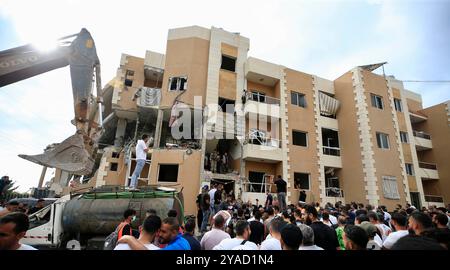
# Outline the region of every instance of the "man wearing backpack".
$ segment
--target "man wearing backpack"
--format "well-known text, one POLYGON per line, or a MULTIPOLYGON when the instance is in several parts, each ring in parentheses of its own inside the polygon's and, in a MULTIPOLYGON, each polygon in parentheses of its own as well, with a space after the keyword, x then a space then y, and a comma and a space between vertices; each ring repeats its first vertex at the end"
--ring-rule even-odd
POLYGON ((131 224, 131 222, 135 220, 136 218, 136 211, 132 209, 127 209, 124 213, 124 219, 117 227, 114 232, 109 235, 105 240, 105 244, 104 249, 106 250, 110 250, 114 249, 117 243, 117 241, 125 235, 133 235, 131 224))

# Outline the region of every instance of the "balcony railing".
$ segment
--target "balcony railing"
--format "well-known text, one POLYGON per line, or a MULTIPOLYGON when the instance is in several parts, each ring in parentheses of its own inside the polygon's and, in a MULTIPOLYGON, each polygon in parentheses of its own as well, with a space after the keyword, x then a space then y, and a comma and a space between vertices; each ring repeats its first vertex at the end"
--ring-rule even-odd
POLYGON ((273 184, 257 182, 253 182, 245 181, 247 182, 243 182, 244 190, 242 191, 247 192, 266 193, 266 191, 271 191, 271 185, 273 184))
POLYGON ((416 137, 417 137, 425 139, 431 140, 431 136, 428 134, 424 132, 420 131, 413 131, 413 135, 416 137))
POLYGON ((327 187, 329 188, 325 188, 326 196, 329 197, 344 197, 344 191, 342 189, 335 187, 327 187))
POLYGON ((437 170, 437 165, 433 163, 419 162, 419 167, 425 169, 437 170))
POLYGON ((260 93, 252 92, 247 92, 246 97, 249 100, 255 101, 257 102, 269 104, 274 105, 280 105, 280 99, 264 95, 260 93))
POLYGON ((432 202, 439 203, 443 203, 444 201, 442 196, 428 195, 424 195, 426 203, 427 202, 432 202))
POLYGON ((323 154, 328 155, 336 156, 340 156, 340 148, 336 147, 323 146, 323 154))
POLYGON ((281 146, 280 140, 266 137, 264 136, 258 135, 258 134, 254 132, 249 134, 248 134, 246 138, 246 141, 251 144, 266 146, 276 148, 280 148, 281 146))

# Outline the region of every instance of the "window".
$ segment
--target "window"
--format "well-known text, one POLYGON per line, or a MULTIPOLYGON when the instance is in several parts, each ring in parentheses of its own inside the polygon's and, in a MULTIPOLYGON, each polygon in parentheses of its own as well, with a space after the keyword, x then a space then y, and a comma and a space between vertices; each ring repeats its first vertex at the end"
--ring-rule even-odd
POLYGON ((307 147, 307 134, 306 132, 296 131, 292 131, 293 143, 293 145, 295 145, 307 147))
POLYGON ((159 167, 158 182, 177 182, 178 175, 178 171, 179 165, 177 164, 160 164, 159 167))
POLYGON ((382 97, 374 94, 371 94, 371 100, 372 106, 377 108, 379 109, 383 109, 384 105, 383 107, 383 101, 382 97))
POLYGON ((377 132, 376 135, 377 143, 379 148, 384 149, 389 149, 389 136, 386 134, 377 132))
POLYGON ((266 102, 266 98, 265 93, 260 92, 256 91, 252 91, 251 94, 252 92, 252 100, 255 101, 264 103, 266 102))
POLYGON ((221 68, 222 69, 230 71, 235 72, 236 58, 224 55, 222 55, 222 59, 221 68))
POLYGON ((112 158, 119 158, 120 156, 120 152, 112 152, 112 158))
POLYGON ((110 166, 110 171, 117 171, 118 169, 118 163, 112 162, 110 166))
POLYGON ((252 192, 265 193, 266 189, 265 182, 265 175, 267 175, 263 172, 259 172, 249 171, 249 175, 248 180, 249 178, 249 183, 250 184, 246 185, 246 191, 248 192, 252 192))
POLYGON ((134 75, 134 71, 132 70, 126 70, 125 79, 124 83, 127 87, 131 87, 133 82, 134 75))
POLYGON ((408 133, 406 132, 400 131, 400 138, 402 143, 409 143, 408 133))
POLYGON ((309 174, 305 173, 294 173, 294 185, 296 189, 303 189, 308 190, 310 189, 309 178, 309 174))
POLYGON ((394 100, 395 110, 399 112, 402 112, 402 104, 400 99, 394 98, 394 100))
POLYGON ((413 165, 409 163, 405 163, 405 166, 407 175, 414 176, 414 174, 413 165))
POLYGON ((398 190, 396 178, 392 176, 382 176, 383 188, 384 197, 388 199, 398 199, 400 198, 398 190))
POLYGON ((234 114, 235 105, 235 101, 219 97, 218 105, 221 107, 222 111, 223 112, 227 113, 234 114))
POLYGON ((297 92, 291 91, 291 104, 296 105, 301 107, 306 108, 306 102, 305 95, 297 92))
POLYGON ((174 91, 187 90, 187 85, 188 85, 187 81, 187 77, 172 77, 170 78, 169 79, 169 91, 174 91))

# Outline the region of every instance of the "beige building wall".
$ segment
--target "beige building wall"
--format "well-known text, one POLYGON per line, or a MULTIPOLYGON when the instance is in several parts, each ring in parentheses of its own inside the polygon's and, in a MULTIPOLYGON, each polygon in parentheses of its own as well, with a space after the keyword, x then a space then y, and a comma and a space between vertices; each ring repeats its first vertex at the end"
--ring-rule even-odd
POLYGON ((298 192, 294 188, 294 173, 298 172, 310 174, 310 188, 307 192, 307 197, 309 201, 320 202, 319 176, 318 172, 317 139, 315 124, 313 77, 311 75, 301 72, 286 68, 285 71, 287 106, 288 128, 287 126, 288 141, 287 141, 289 161, 289 182, 290 184, 289 191, 292 195, 290 202, 296 203, 298 199, 298 192), (307 132, 307 147, 293 145, 292 130, 307 132), (306 108, 299 107, 291 103, 291 91, 293 91, 305 94, 306 102, 306 108))
POLYGON ((367 203, 364 176, 360 142, 361 141, 358 130, 358 121, 357 108, 355 105, 355 97, 353 91, 353 75, 351 71, 349 71, 334 81, 335 98, 339 100, 341 105, 338 113, 339 127, 339 136, 341 152, 342 166, 340 181, 341 187, 343 189, 346 202, 362 202, 367 203))
POLYGON ((425 195, 434 195, 443 196, 445 205, 446 204, 450 203, 450 168, 449 164, 450 156, 450 129, 449 112, 450 102, 449 101, 424 109, 420 111, 428 117, 428 120, 423 122, 422 127, 424 131, 431 135, 431 138, 433 146, 432 150, 422 151, 419 160, 436 164, 439 175, 439 180, 423 180, 424 189, 425 195))
POLYGON ((169 81, 170 77, 179 77, 186 76, 188 85, 186 91, 180 96, 179 101, 186 103, 187 105, 194 106, 194 96, 203 96, 202 106, 205 104, 207 73, 208 73, 209 41, 198 37, 186 37, 188 38, 170 39, 167 41, 165 65, 162 87, 161 107, 171 107, 175 99, 182 91, 169 91, 169 81))

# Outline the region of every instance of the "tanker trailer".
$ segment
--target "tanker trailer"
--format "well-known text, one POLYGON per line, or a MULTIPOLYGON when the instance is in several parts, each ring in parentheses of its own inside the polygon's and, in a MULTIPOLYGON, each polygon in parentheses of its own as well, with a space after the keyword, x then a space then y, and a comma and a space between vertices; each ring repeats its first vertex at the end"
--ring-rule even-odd
POLYGON ((169 210, 176 209, 179 214, 178 218, 181 225, 184 218, 183 199, 182 190, 153 187, 148 187, 137 192, 131 192, 123 190, 117 190, 113 192, 109 189, 96 189, 85 193, 62 197, 53 204, 30 216, 30 229, 21 243, 42 247, 49 247, 65 249, 103 249, 104 240, 116 227, 122 220, 124 211, 131 208, 136 211, 136 220, 131 224, 134 230, 144 221, 146 210, 155 209, 157 213, 162 219, 166 217, 169 210))

